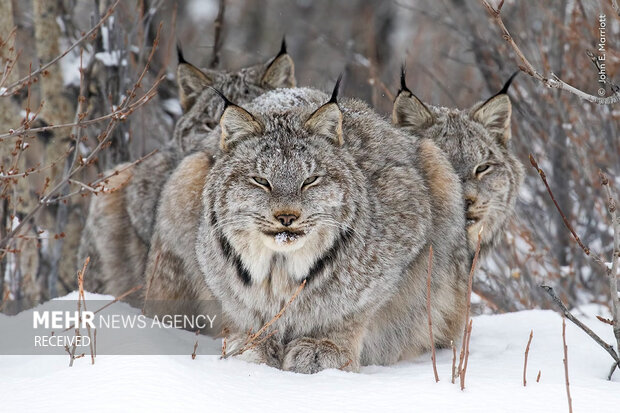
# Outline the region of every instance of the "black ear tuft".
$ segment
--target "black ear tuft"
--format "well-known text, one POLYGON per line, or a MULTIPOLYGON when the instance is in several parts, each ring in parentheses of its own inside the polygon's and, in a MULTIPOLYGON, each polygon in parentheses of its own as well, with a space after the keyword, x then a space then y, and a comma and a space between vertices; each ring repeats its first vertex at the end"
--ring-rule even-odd
POLYGON ((397 94, 401 94, 400 93, 405 91, 411 93, 406 84, 406 66, 404 62, 401 67, 400 87, 400 89, 397 94))
POLYGON ((230 106, 237 106, 232 102, 219 90, 214 87, 210 86, 210 87, 217 95, 221 97, 224 102, 224 109, 225 109, 230 106))
POLYGON ((333 103, 337 104, 338 103, 337 100, 340 86, 343 75, 342 73, 341 73, 338 78, 333 90, 330 100, 329 99, 328 103, 333 103))
POLYGON ((500 91, 489 98, 480 106, 482 106, 486 105, 490 101, 498 96, 505 94, 507 95, 508 90, 513 80, 519 72, 520 71, 515 71, 505 83, 500 91))
POLYGON ((281 48, 276 58, 282 55, 288 54, 287 53, 287 48, 285 36, 283 36, 281 44, 281 48))
POLYGON ((179 43, 177 43, 177 49, 178 65, 183 64, 188 64, 183 55, 181 47, 179 43))
POLYGON ((497 94, 498 95, 503 94, 507 94, 509 88, 513 80, 519 72, 519 70, 518 70, 514 72, 506 82, 502 88, 497 94))

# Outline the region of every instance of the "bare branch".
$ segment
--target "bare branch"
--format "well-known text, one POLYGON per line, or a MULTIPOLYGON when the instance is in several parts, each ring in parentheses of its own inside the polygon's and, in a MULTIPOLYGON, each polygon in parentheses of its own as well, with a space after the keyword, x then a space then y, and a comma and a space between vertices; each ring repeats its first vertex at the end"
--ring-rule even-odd
POLYGON ((620 359, 618 355, 612 346, 608 344, 604 341, 595 333, 572 314, 562 302, 556 294, 552 287, 545 285, 540 286, 547 292, 556 304, 561 310, 565 318, 567 318, 580 328, 594 340, 598 344, 607 351, 616 362, 616 364, 620 364, 620 359))
MULTIPOLYGON (((607 274, 609 282, 613 332, 616 339, 616 349, 620 353, 620 298, 618 294, 618 264, 620 257, 620 220, 617 214, 617 204, 612 194, 608 178, 601 172, 599 172, 602 186, 605 190, 607 197, 607 208, 612 220, 613 240, 613 249, 612 253, 611 264, 607 269, 607 274)), ((620 369, 620 362, 617 367, 620 369)), ((610 377, 614 370, 612 369, 610 377)))
POLYGON ((70 46, 61 54, 49 62, 45 64, 27 76, 5 87, 6 90, 0 94, 0 97, 8 96, 13 93, 16 87, 21 87, 26 83, 30 83, 32 78, 44 72, 48 68, 57 62, 95 33, 100 27, 113 13, 120 0, 117 0, 108 10, 104 16, 100 19, 98 23, 75 42, 70 46))
POLYGON ((531 330, 528 341, 526 347, 524 360, 523 377, 523 386, 526 387, 526 377, 527 365, 528 357, 530 346, 533 336, 533 330, 531 330))
POLYGON ((564 90, 575 95, 584 100, 601 105, 608 105, 620 102, 620 91, 614 91, 613 96, 603 97, 595 96, 582 91, 569 84, 566 83, 554 74, 546 75, 542 74, 534 68, 514 41, 513 38, 505 26, 500 13, 503 2, 502 0, 497 9, 493 8, 486 0, 480 0, 502 32, 502 36, 512 49, 520 60, 519 69, 525 73, 538 80, 548 87, 555 89, 564 90))
MULTIPOLYGON (((248 350, 253 347, 254 343, 273 323, 279 319, 288 307, 296 298, 305 286, 307 282, 305 278, 296 290, 293 295, 289 300, 275 316, 270 320, 260 329, 256 333, 247 335, 248 337, 243 346, 241 346, 234 351, 230 353, 226 353, 222 355, 222 358, 226 359, 226 358, 238 355, 248 350)), ((272 335, 273 335, 273 332, 265 338, 266 339, 272 335)))
POLYGON ((572 413, 572 402, 570 392, 569 379, 568 368, 567 353, 566 336, 565 332, 566 328, 565 318, 563 316, 562 321, 562 332, 563 344, 564 358, 563 360, 565 369, 565 373, 566 389, 569 409, 569 413, 572 413))
POLYGON ((576 233, 569 221, 556 200, 554 195, 547 181, 545 172, 541 169, 532 154, 530 154, 529 157, 531 165, 536 169, 544 184, 556 208, 560 214, 566 227, 571 233, 578 244, 587 256, 590 256, 596 262, 606 268, 605 264, 603 259, 596 255, 591 252, 590 248, 583 244, 583 243, 579 237, 576 233))
POLYGON ((214 41, 214 45, 212 59, 210 63, 210 68, 217 68, 219 64, 220 58, 220 54, 223 40, 222 35, 226 5, 226 0, 219 0, 219 7, 218 14, 215 20, 214 25, 215 30, 214 41))
POLYGON ((433 249, 431 244, 429 251, 428 267, 427 276, 427 310, 429 331, 431 351, 431 358, 432 362, 435 381, 438 382, 439 380, 436 364, 436 359, 435 344, 433 336, 432 326, 431 309, 431 279, 432 269, 433 249))
MULTIPOLYGON (((481 227, 478 233, 478 238, 475 253, 472 262, 469 274, 468 283, 467 303, 465 324, 463 336, 462 346, 459 359, 458 374, 460 377, 463 373, 463 363, 466 356, 466 347, 468 344, 468 331, 472 331, 469 326, 471 305, 471 297, 473 280, 473 276, 480 252, 481 240, 481 235, 485 227, 481 227)), ((464 380, 461 376, 461 387, 464 388, 464 380)))

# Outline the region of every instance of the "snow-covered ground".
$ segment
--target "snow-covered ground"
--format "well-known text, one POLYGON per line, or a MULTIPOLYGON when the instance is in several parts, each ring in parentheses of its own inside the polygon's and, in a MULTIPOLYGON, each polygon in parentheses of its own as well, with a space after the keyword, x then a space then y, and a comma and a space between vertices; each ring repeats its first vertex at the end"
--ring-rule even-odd
MULTIPOLYGON (((77 359, 73 367, 68 367, 68 356, 0 356, 0 411, 4 412, 101 411, 198 411, 321 411, 352 412, 373 411, 458 412, 568 412, 563 362, 561 317, 552 311, 536 310, 474 318, 465 391, 450 383, 451 351, 438 351, 439 384, 434 382, 429 354, 417 360, 388 367, 365 366, 359 374, 330 370, 314 375, 299 375, 237 360, 221 360, 216 356, 199 356, 194 360, 188 356, 98 356, 93 366, 88 358, 77 359), (524 351, 530 330, 535 331, 529 354, 527 388, 522 385, 524 351), (540 383, 535 382, 539 369, 541 373, 540 383)), ((567 334, 570 386, 574 412, 617 412, 620 405, 620 374, 616 373, 611 383, 605 379, 611 365, 611 358, 577 327, 567 322, 567 334)), ((594 318, 596 314, 607 314, 603 308, 594 305, 581 308, 581 318, 606 341, 612 342, 612 329, 594 318)), ((192 333, 175 330, 180 342, 186 343, 192 333)))

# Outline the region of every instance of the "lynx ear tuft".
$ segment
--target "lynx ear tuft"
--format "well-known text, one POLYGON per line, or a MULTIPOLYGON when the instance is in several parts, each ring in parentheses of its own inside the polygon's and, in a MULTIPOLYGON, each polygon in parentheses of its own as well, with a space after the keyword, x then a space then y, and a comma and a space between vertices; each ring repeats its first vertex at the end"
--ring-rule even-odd
POLYGON ((510 124, 512 108, 511 102, 509 96, 504 93, 495 96, 491 98, 478 107, 473 110, 472 119, 480 123, 494 136, 505 146, 511 138, 511 131, 510 124))
POLYGON ((261 82, 263 86, 274 89, 279 88, 288 88, 296 86, 296 82, 294 70, 294 64, 293 60, 287 52, 285 37, 283 38, 280 50, 278 54, 269 64, 262 77, 261 82))
POLYGON ((189 111, 195 102, 198 95, 207 87, 213 85, 215 76, 205 73, 185 60, 182 53, 181 48, 177 46, 178 60, 179 61, 177 69, 177 79, 179 90, 179 99, 184 112, 189 111))
POLYGON ((407 127, 415 132, 423 130, 431 126, 435 122, 435 118, 428 108, 407 88, 405 77, 406 74, 404 64, 401 69, 401 82, 400 89, 394 102, 392 114, 392 123, 399 127, 407 127))
POLYGON ((329 101, 317 109, 309 118, 305 123, 304 126, 310 133, 321 135, 333 140, 338 145, 343 145, 343 132, 342 128, 343 116, 337 102, 338 92, 342 77, 340 74, 335 86, 331 97, 329 101))
POLYGON ((511 102, 507 93, 513 80, 520 71, 516 71, 510 77, 499 92, 477 107, 475 106, 473 110, 472 118, 481 123, 484 127, 488 129, 491 134, 497 137, 502 144, 506 145, 511 137, 511 131, 510 124, 512 108, 511 102))
POLYGON ((406 84, 406 67, 404 63, 403 63, 401 67, 400 86, 400 88, 397 95, 399 95, 403 92, 409 92, 411 95, 412 93, 408 88, 406 84))
POLYGON ((222 150, 227 151, 236 142, 247 137, 259 135, 263 132, 263 126, 251 113, 229 101, 220 91, 214 89, 218 95, 224 99, 225 105, 224 111, 220 119, 221 135, 220 146, 222 150))

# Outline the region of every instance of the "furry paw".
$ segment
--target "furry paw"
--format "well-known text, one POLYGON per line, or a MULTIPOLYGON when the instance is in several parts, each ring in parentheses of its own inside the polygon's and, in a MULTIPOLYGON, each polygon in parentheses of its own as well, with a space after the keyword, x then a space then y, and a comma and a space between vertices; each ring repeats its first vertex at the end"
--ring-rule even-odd
POLYGON ((269 338, 259 344, 254 346, 250 345, 246 345, 248 335, 245 333, 235 334, 227 338, 227 353, 232 354, 245 346, 247 349, 235 357, 250 363, 265 364, 271 367, 280 368, 283 351, 283 346, 281 342, 273 338, 269 338))
POLYGON ((350 371, 357 370, 358 363, 353 361, 350 352, 340 348, 330 340, 326 339, 317 339, 304 337, 294 340, 287 345, 284 354, 284 359, 282 363, 282 369, 299 373, 310 374, 316 373, 322 370, 332 368, 350 371))

